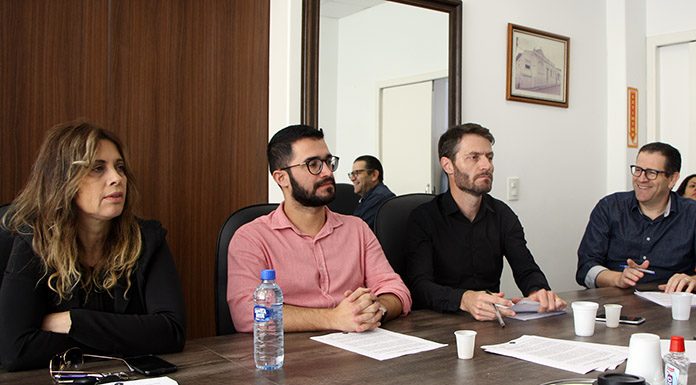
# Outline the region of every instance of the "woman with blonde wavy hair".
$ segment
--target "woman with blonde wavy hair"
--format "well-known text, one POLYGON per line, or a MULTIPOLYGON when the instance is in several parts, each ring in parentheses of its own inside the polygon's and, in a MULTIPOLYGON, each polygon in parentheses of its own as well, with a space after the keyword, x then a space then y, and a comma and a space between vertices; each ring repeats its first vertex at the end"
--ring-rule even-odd
POLYGON ((157 221, 139 220, 134 213, 134 203, 137 197, 133 176, 126 162, 123 146, 114 133, 87 122, 79 120, 58 125, 50 129, 41 147, 27 184, 10 206, 0 225, 14 236, 12 249, 0 290, 0 362, 7 370, 21 370, 45 366, 51 357, 72 347, 81 347, 85 352, 126 356, 150 353, 168 353, 182 350, 185 338, 185 321, 182 295, 177 273, 165 237, 166 232, 157 221))

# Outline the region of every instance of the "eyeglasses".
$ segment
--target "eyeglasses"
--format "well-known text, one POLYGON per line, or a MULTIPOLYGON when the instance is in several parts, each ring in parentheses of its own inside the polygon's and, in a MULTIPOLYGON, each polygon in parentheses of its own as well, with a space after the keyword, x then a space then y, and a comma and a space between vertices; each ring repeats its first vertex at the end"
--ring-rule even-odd
POLYGON ((665 171, 656 170, 652 169, 645 169, 635 165, 631 165, 630 168, 631 172, 634 177, 638 178, 642 175, 641 174, 645 173, 646 178, 650 180, 655 180, 658 176, 661 173, 666 175, 669 174, 665 171))
POLYGON ((332 172, 336 171, 339 161, 339 157, 335 156, 331 156, 325 159, 313 158, 307 161, 293 165, 287 166, 283 168, 280 168, 280 170, 285 170, 294 167, 305 165, 310 174, 314 175, 318 175, 322 172, 324 163, 326 164, 332 172))
POLYGON ((135 371, 124 359, 115 357, 87 354, 83 354, 80 348, 75 347, 67 350, 63 353, 55 356, 49 361, 49 373, 55 383, 62 384, 68 383, 77 384, 94 384, 118 381, 123 380, 129 380, 128 374, 124 372, 100 372, 79 370, 84 363, 85 357, 120 361, 127 366, 130 372, 135 371))
POLYGON ((362 172, 373 171, 370 169, 359 169, 351 171, 347 174, 349 178, 351 180, 355 178, 362 172))

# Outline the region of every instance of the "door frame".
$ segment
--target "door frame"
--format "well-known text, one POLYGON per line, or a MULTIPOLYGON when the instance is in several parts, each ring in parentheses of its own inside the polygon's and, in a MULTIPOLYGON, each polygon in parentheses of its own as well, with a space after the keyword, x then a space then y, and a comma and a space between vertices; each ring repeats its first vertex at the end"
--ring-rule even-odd
MULTIPOLYGON (((653 142, 658 140, 659 133, 658 108, 657 88, 658 76, 658 57, 657 52, 659 48, 672 45, 696 42, 696 30, 690 30, 681 32, 650 36, 646 40, 646 57, 647 90, 646 95, 647 100, 646 121, 647 125, 646 138, 647 142, 653 142)), ((696 119, 691 119, 689 128, 690 132, 696 131, 696 119)), ((696 89, 696 76, 690 78, 690 89, 696 89)))

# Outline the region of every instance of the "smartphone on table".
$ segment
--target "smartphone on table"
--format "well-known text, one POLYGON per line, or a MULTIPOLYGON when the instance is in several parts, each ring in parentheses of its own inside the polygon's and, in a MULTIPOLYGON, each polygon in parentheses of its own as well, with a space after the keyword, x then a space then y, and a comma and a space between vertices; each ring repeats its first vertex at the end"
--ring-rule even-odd
MULTIPOLYGON (((618 323, 634 325, 639 325, 645 322, 645 318, 638 316, 629 316, 621 315, 618 323)), ((596 321, 605 322, 606 322, 606 317, 605 313, 598 313, 596 317, 596 321)))
POLYGON ((173 372, 177 370, 177 366, 155 355, 144 355, 140 356, 132 357, 124 359, 138 373, 148 376, 157 376, 173 372))

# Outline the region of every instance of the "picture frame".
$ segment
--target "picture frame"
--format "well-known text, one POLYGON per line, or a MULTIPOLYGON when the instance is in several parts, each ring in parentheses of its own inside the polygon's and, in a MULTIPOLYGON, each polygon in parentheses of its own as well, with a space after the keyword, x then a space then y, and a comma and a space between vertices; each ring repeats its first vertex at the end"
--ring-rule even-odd
POLYGON ((507 71, 507 86, 506 99, 514 101, 568 108, 568 85, 570 38, 568 37, 539 30, 514 24, 508 22, 507 71))

